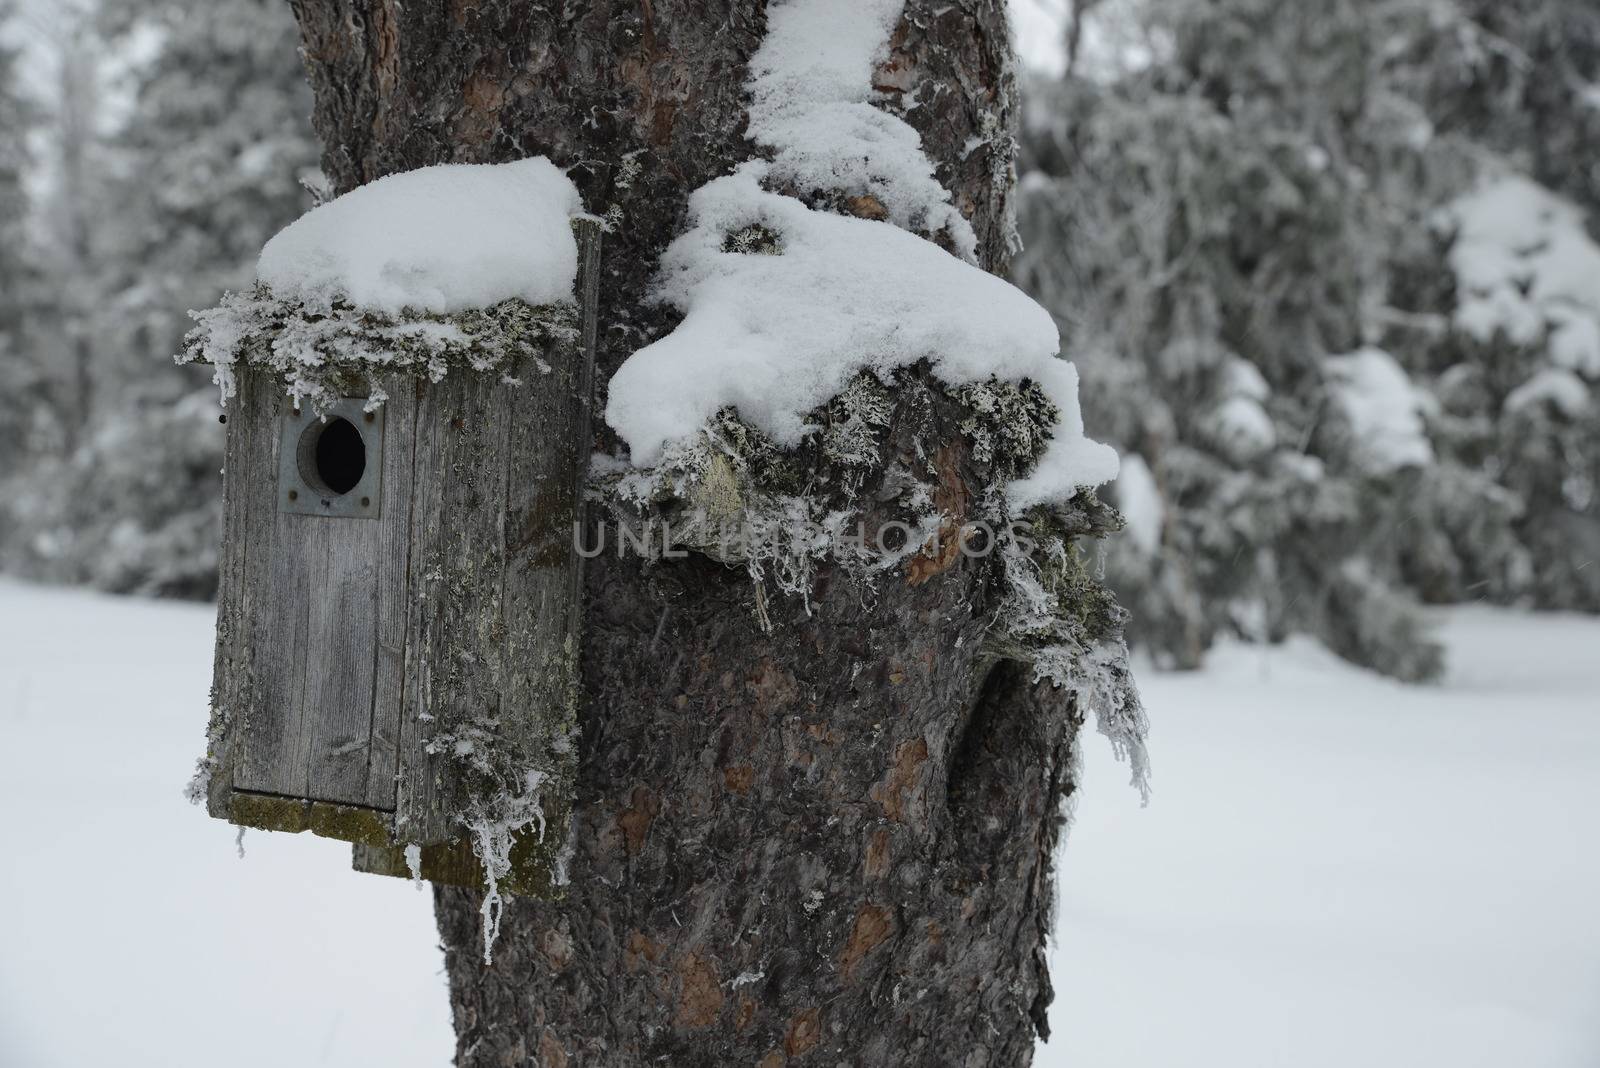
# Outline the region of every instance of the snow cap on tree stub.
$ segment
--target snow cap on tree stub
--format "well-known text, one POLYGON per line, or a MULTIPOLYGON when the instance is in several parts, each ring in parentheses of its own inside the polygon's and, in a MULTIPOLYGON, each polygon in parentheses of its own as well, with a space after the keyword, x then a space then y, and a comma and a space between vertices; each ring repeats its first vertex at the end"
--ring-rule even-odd
POLYGON ((1115 451, 1084 436, 1074 367, 1058 357, 1059 337, 1050 315, 1013 286, 977 267, 977 236, 940 181, 916 129, 881 103, 873 72, 891 60, 893 32, 903 16, 904 0, 779 0, 768 7, 766 33, 749 66, 749 139, 772 155, 705 184, 689 197, 689 227, 663 254, 653 298, 683 313, 684 319, 672 333, 632 354, 609 382, 607 419, 629 448, 633 465, 652 468, 697 436, 720 411, 731 410, 782 448, 794 448, 813 430, 807 418, 866 371, 890 382, 896 372, 925 361, 945 384, 959 388, 994 381, 1036 384, 1057 412, 1050 442, 1030 472, 1010 482, 1007 495, 1015 510, 1064 500, 1116 477, 1115 451), (851 218, 815 208, 797 195, 869 202, 872 217, 851 218))
POLYGON ((227 439, 216 668, 209 744, 192 792, 215 815, 243 826, 316 833, 353 842, 358 870, 485 886, 485 943, 492 941, 501 891, 550 895, 561 886, 574 778, 582 560, 572 541, 588 444, 599 232, 566 177, 544 159, 493 166, 438 166, 384 178, 315 209, 271 240, 261 254, 257 288, 198 315, 185 357, 212 361, 231 407, 227 439))
MULTIPOLYGON (((1087 573, 1051 509, 1117 477, 1117 454, 1085 436, 1075 367, 1059 356, 1059 335, 1050 314, 1010 284, 892 223, 833 214, 763 187, 776 165, 756 160, 698 189, 689 198, 689 227, 662 256, 652 298, 684 313, 673 332, 632 354, 609 380, 606 416, 641 471, 619 478, 620 496, 643 502, 682 493, 708 517, 731 505, 747 523, 736 542, 757 584, 770 574, 781 591, 804 597, 813 560, 833 550, 828 536, 850 513, 801 494, 764 491, 748 455, 734 457, 745 475, 735 475, 722 452, 738 454, 749 429, 775 451, 792 450, 821 429, 824 451, 839 443, 812 421, 825 407, 871 437, 875 390, 889 390, 899 374, 922 364, 972 408, 964 428, 978 452, 989 453, 996 439, 1023 443, 1003 466, 991 517, 1001 525, 1042 505, 1040 562, 1008 534, 999 543, 1009 597, 996 618, 995 641, 1054 685, 1071 690, 1129 762, 1140 792, 1148 791, 1144 712, 1126 667, 1120 615, 1087 573)), ((926 545, 945 522, 925 490, 905 550, 881 552, 869 565, 845 552, 845 569, 878 573, 926 545)), ((834 456, 845 467, 864 458, 848 449, 834 456)), ((691 516, 678 534, 689 538, 698 520, 691 516)), ((708 536, 724 550, 721 533, 708 536)))
MULTIPOLYGON (((1090 491, 1117 476, 1116 452, 1085 437, 1075 368, 1059 356, 1059 336, 1051 316, 1013 286, 978 267, 978 238, 912 126, 889 104, 874 75, 896 70, 895 33, 905 15, 903 0, 776 0, 766 8, 766 36, 749 61, 747 137, 767 155, 703 185, 689 196, 688 228, 663 252, 651 298, 684 316, 672 332, 631 354, 609 381, 607 419, 629 451, 602 476, 620 513, 668 511, 677 537, 725 562, 744 562, 759 591, 768 579, 784 594, 807 598, 813 566, 830 556, 866 588, 902 561, 914 583, 950 566, 961 520, 938 502, 939 489, 880 451, 900 384, 941 394, 965 410, 958 428, 982 474, 981 525, 999 524, 1008 597, 995 618, 994 643, 1091 709, 1145 790, 1144 715, 1126 667, 1119 612, 1082 567, 1072 537, 1114 525, 1090 491), (886 468, 897 488, 887 494, 906 508, 908 535, 902 548, 851 546, 840 535, 862 508, 860 480, 886 468), (1024 513, 1038 517, 1043 540, 1030 551, 1011 533, 1024 513), (814 477, 791 483, 790 460, 814 477)), ((1011 139, 997 110, 964 151, 1011 139)), ((1002 149, 992 181, 1010 181, 1010 154, 1002 149)), ((945 469, 935 475, 945 489, 960 477, 945 469)), ((757 617, 769 625, 758 594, 757 617)))
POLYGON ((768 164, 752 163, 697 190, 690 198, 690 227, 665 252, 654 298, 685 313, 676 330, 631 355, 611 380, 606 415, 641 467, 656 464, 673 443, 692 439, 717 412, 730 407, 782 447, 797 446, 811 430, 807 414, 839 393, 863 370, 885 378, 925 359, 939 378, 956 387, 993 380, 1035 382, 1060 412, 1051 440, 1032 473, 1009 484, 1008 494, 1015 509, 1067 498, 1116 477, 1115 451, 1084 436, 1074 367, 1058 356, 1059 336, 1050 315, 1014 286, 895 226, 810 209, 800 201, 763 190, 768 164))

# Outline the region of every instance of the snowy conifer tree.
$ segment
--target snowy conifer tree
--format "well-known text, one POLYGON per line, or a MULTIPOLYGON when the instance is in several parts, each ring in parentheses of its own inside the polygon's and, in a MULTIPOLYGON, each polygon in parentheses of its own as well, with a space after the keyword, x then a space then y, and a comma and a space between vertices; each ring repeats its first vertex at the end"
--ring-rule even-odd
POLYGON ((1404 677, 1422 677, 1438 666, 1410 605, 1475 598, 1593 606, 1595 419, 1589 404, 1594 297, 1576 280, 1593 271, 1583 213, 1517 171, 1582 198, 1593 177, 1597 18, 1591 7, 1560 1, 1450 6, 1394 0, 1373 4, 1284 5, 1251 0, 1154 0, 1085 9, 1137 28, 1134 70, 1080 56, 1080 74, 1036 96, 1024 139, 1041 173, 1025 179, 1023 275, 1094 357, 1084 371, 1090 423, 1134 457, 1116 495, 1140 536, 1111 550, 1108 569, 1134 610, 1136 632, 1171 661, 1190 665, 1217 631, 1269 637, 1307 629, 1349 657, 1404 677))
POLYGON ((1441 316, 1449 326, 1433 336, 1428 357, 1438 376, 1441 422, 1450 429, 1446 453, 1459 465, 1491 477, 1508 495, 1512 512, 1500 535, 1514 539, 1525 562, 1511 583, 1487 582, 1483 594, 1502 600, 1525 598, 1540 606, 1600 611, 1600 369, 1600 246, 1600 166, 1600 10, 1582 0, 1520 0, 1500 5, 1474 0, 1463 5, 1471 21, 1441 49, 1425 98, 1439 130, 1482 146, 1468 186, 1441 208, 1435 221, 1440 253, 1421 269, 1436 271, 1447 283, 1414 293, 1417 310, 1441 316))
POLYGON ((1406 287, 1403 323, 1432 325, 1396 327, 1426 375, 1433 400, 1426 416, 1438 450, 1440 478, 1452 482, 1449 493, 1426 495, 1404 562, 1410 580, 1433 600, 1485 599, 1563 609, 1600 610, 1600 511, 1596 500, 1600 466, 1600 298, 1593 280, 1600 275, 1600 248, 1588 234, 1593 221, 1579 206, 1492 157, 1476 172, 1471 189, 1442 206, 1435 217, 1436 251, 1408 267, 1411 276, 1435 279, 1433 284, 1406 287))
MULTIPOLYGON (((40 384, 31 363, 23 357, 26 294, 34 288, 26 226, 28 203, 24 184, 29 154, 27 140, 34 106, 22 97, 17 82, 17 52, 0 42, 0 470, 12 469, 27 446, 34 407, 40 400, 40 384)), ((10 4, 0 2, 0 29, 15 15, 10 4)))
POLYGON ((96 35, 76 39, 101 57, 68 80, 55 111, 66 181, 56 190, 51 218, 61 252, 52 263, 55 336, 42 344, 64 365, 81 366, 86 425, 63 456, 47 453, 31 457, 11 499, 10 565, 33 575, 118 590, 204 598, 214 591, 221 441, 212 392, 198 372, 172 364, 189 323, 185 310, 211 305, 223 289, 248 281, 259 245, 311 202, 301 183, 315 176, 315 149, 309 126, 310 95, 295 50, 294 18, 283 6, 261 0, 144 0, 105 7, 96 35), (115 127, 91 107, 96 69, 118 68, 132 97, 126 121, 115 127))
POLYGON ((1360 399, 1373 374, 1410 388, 1405 374, 1387 354, 1367 350, 1386 275, 1380 251, 1395 221, 1373 176, 1407 153, 1406 130, 1384 81, 1384 38, 1406 22, 1408 4, 1282 5, 1261 0, 1166 1, 1140 7, 1147 62, 1106 81, 1079 75, 1036 95, 1024 141, 1039 172, 1025 181, 1023 279, 1052 305, 1084 358, 1090 423, 1136 460, 1117 497, 1140 536, 1112 550, 1107 566, 1134 613, 1136 630, 1166 659, 1191 666, 1218 631, 1270 639, 1298 629, 1318 634, 1340 653, 1405 678, 1426 677, 1438 668, 1437 655, 1385 569, 1385 500, 1430 457, 1414 405, 1382 410, 1360 399), (1387 447, 1374 453, 1374 428, 1386 435, 1387 447))

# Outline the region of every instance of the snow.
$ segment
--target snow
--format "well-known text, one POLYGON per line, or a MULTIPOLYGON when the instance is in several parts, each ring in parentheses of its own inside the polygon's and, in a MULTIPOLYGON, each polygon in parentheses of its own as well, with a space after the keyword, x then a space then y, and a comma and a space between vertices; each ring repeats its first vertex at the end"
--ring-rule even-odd
POLYGON ((1258 368, 1248 361, 1238 357, 1230 357, 1223 368, 1221 390, 1223 398, 1205 419, 1205 430, 1223 450, 1237 460, 1250 460, 1274 448, 1277 442, 1276 428, 1264 405, 1271 396, 1270 386, 1258 368))
POLYGON ((1225 390, 1228 394, 1245 397, 1263 404, 1271 397, 1271 389, 1260 369, 1250 361, 1237 357, 1230 357, 1225 368, 1225 390))
POLYGON ((1126 520, 1126 537, 1145 554, 1154 554, 1159 549, 1164 521, 1164 503, 1158 486, 1146 461, 1137 454, 1125 454, 1120 459, 1120 470, 1115 483, 1117 507, 1126 520))
MULTIPOLYGON (((1442 617, 1453 667, 1442 687, 1405 687, 1349 667, 1307 640, 1272 649, 1223 644, 1200 673, 1140 672, 1161 780, 1147 809, 1105 746, 1085 744, 1086 779, 1064 854, 1054 967, 1053 1040, 1040 1048, 1040 1068, 1348 1068, 1592 1068, 1600 1059, 1592 1008, 1600 1001, 1600 756, 1599 619, 1464 608, 1442 617)), ((237 1068, 301 1065, 443 1068, 453 1049, 430 898, 401 881, 350 872, 348 846, 304 835, 250 834, 247 860, 236 860, 233 830, 183 802, 180 790, 205 727, 213 610, 0 584, 0 808, 13 814, 0 881, 0 910, 13 918, 0 959, 0 1063, 46 1068, 95 1064, 181 1068, 212 1064, 220 1047, 237 1068)))
POLYGON ((1421 396, 1401 367, 1388 353, 1372 347, 1346 355, 1326 358, 1324 362, 1334 396, 1341 405, 1353 431, 1353 444, 1359 464, 1368 471, 1380 474, 1413 465, 1425 466, 1432 462, 1433 454, 1421 414, 1421 396))
POLYGON ((896 225, 936 231, 946 227, 964 259, 976 257, 976 235, 934 175, 934 165, 922 151, 920 136, 906 121, 873 105, 873 70, 888 57, 889 37, 901 16, 904 0, 786 0, 768 7, 766 34, 749 67, 750 118, 747 137, 775 152, 769 177, 776 182, 793 184, 800 193, 837 189, 851 195, 875 195, 896 225))
POLYGON ((1571 372, 1563 369, 1547 367, 1537 371, 1525 382, 1510 392, 1503 403, 1506 412, 1515 412, 1540 403, 1549 402, 1569 418, 1576 419, 1582 416, 1590 401, 1589 391, 1583 380, 1571 372))
POLYGON ((1600 980, 1600 722, 1595 698, 1600 689, 1600 619, 1467 608, 1444 616, 1452 667, 1441 687, 1410 687, 1358 671, 1303 638, 1276 649, 1223 644, 1200 673, 1139 672, 1161 781, 1148 809, 1123 785, 1124 771, 1096 746, 1085 747, 1086 783, 1068 842, 1052 966, 1057 993, 1051 1016, 1055 1038, 1039 1050, 1038 1068, 1189 1068, 1251 1066, 1402 1068, 1586 1068, 1600 1062, 1600 1034, 1593 1022, 1600 980))
POLYGON ((1579 334, 1562 343, 1572 359, 1587 365, 1586 375, 1600 375, 1600 346, 1592 342, 1600 315, 1600 248, 1587 236, 1582 209, 1528 178, 1512 175, 1499 177, 1452 204, 1446 213, 1458 229, 1450 257, 1461 294, 1455 320, 1460 328, 1487 342, 1500 329, 1513 341, 1522 344, 1536 343, 1546 326, 1587 319, 1579 334))
POLYGON ((1236 395, 1226 399, 1214 409, 1207 423, 1208 431, 1232 454, 1241 458, 1250 458, 1269 450, 1276 444, 1276 431, 1271 418, 1257 399, 1243 395, 1236 395))
POLYGON ((404 308, 443 315, 519 298, 534 306, 572 300, 578 255, 569 219, 583 210, 579 193, 564 173, 542 157, 495 165, 442 165, 391 175, 358 188, 312 210, 271 239, 261 252, 256 275, 280 298, 322 308, 341 298, 356 306, 398 316, 404 308))
POLYGON ((447 1065, 453 1052, 447 995, 429 895, 416 893, 406 881, 353 873, 348 845, 307 835, 249 834, 247 859, 237 859, 236 830, 186 802, 182 788, 204 739, 215 609, 24 587, 0 580, 0 810, 7 813, 6 861, 0 864, 0 910, 9 917, 0 954, 0 1065, 50 1068, 116 1064, 121 1068, 195 1068, 216 1063, 222 1049, 231 1068, 282 1068, 287 1065, 447 1065))
POLYGON ((840 392, 862 369, 887 374, 926 358, 942 380, 957 386, 996 378, 1037 381, 1061 412, 1054 439, 1034 472, 1009 486, 1010 502, 1019 509, 1109 481, 1117 473, 1114 450, 1084 438, 1074 367, 1056 356, 1060 340, 1050 315, 1015 287, 892 225, 810 210, 797 200, 761 189, 766 164, 752 163, 697 190, 690 198, 690 227, 664 253, 654 298, 684 311, 684 320, 669 335, 631 355, 610 381, 606 418, 628 444, 635 466, 658 464, 670 444, 692 438, 712 415, 728 405, 783 446, 797 445, 810 430, 805 415, 840 392), (727 235, 758 225, 780 237, 777 255, 724 250, 727 235))
POLYGON ((1557 317, 1557 323, 1551 335, 1550 358, 1558 366, 1592 379, 1600 379, 1600 320, 1577 312, 1568 312, 1557 317))

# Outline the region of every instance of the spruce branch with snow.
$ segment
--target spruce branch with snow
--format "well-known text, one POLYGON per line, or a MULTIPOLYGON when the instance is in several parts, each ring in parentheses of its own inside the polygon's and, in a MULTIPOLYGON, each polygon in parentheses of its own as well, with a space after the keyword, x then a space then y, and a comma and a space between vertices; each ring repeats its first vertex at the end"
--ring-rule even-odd
POLYGON ((1194 667, 1218 634, 1269 640, 1308 631, 1353 660, 1405 678, 1426 678, 1440 667, 1418 604, 1473 599, 1594 608, 1595 460, 1588 352, 1594 347, 1591 218, 1539 182, 1576 180, 1568 135, 1588 128, 1572 86, 1594 76, 1593 20, 1566 3, 1521 5, 1521 22, 1492 5, 1436 5, 1412 0, 1297 6, 1250 0, 1155 2, 1084 10, 1086 40, 1110 40, 1131 19, 1151 46, 1133 66, 1094 61, 1032 95, 1023 139, 1034 168, 1024 177, 1022 283, 1054 312, 1081 364, 1088 429, 1116 446, 1135 475, 1112 489, 1142 535, 1108 545, 1108 576, 1132 609, 1136 636, 1164 662, 1194 667), (1533 78, 1527 62, 1536 49, 1552 56, 1561 78, 1533 78), (1528 141, 1531 126, 1565 131, 1544 145, 1528 141))

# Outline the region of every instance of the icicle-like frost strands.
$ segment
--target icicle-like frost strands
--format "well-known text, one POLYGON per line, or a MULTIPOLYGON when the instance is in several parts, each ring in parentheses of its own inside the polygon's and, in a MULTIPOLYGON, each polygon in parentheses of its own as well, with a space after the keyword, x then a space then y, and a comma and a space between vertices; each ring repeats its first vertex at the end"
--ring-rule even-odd
POLYGON ((528 770, 524 776, 521 791, 514 795, 507 792, 475 806, 475 814, 466 821, 473 850, 483 869, 485 880, 484 897, 480 907, 485 964, 491 964, 493 947, 498 938, 504 903, 500 888, 501 883, 512 870, 511 853, 518 834, 536 824, 541 841, 546 829, 540 788, 546 776, 539 770, 528 770))
POLYGON ((1010 593, 1004 627, 1032 663, 1034 681, 1046 680, 1073 693, 1084 710, 1094 715, 1097 731, 1108 739, 1115 756, 1130 766, 1130 782, 1147 804, 1150 796, 1150 764, 1147 748, 1148 718, 1129 668, 1129 653, 1121 632, 1121 610, 1085 575, 1070 543, 1049 533, 1042 544, 1027 552, 1018 538, 1007 536, 1002 552, 1010 593), (1043 569, 1034 557, 1043 554, 1043 569), (1095 618, 1102 611, 1108 618, 1095 618))

